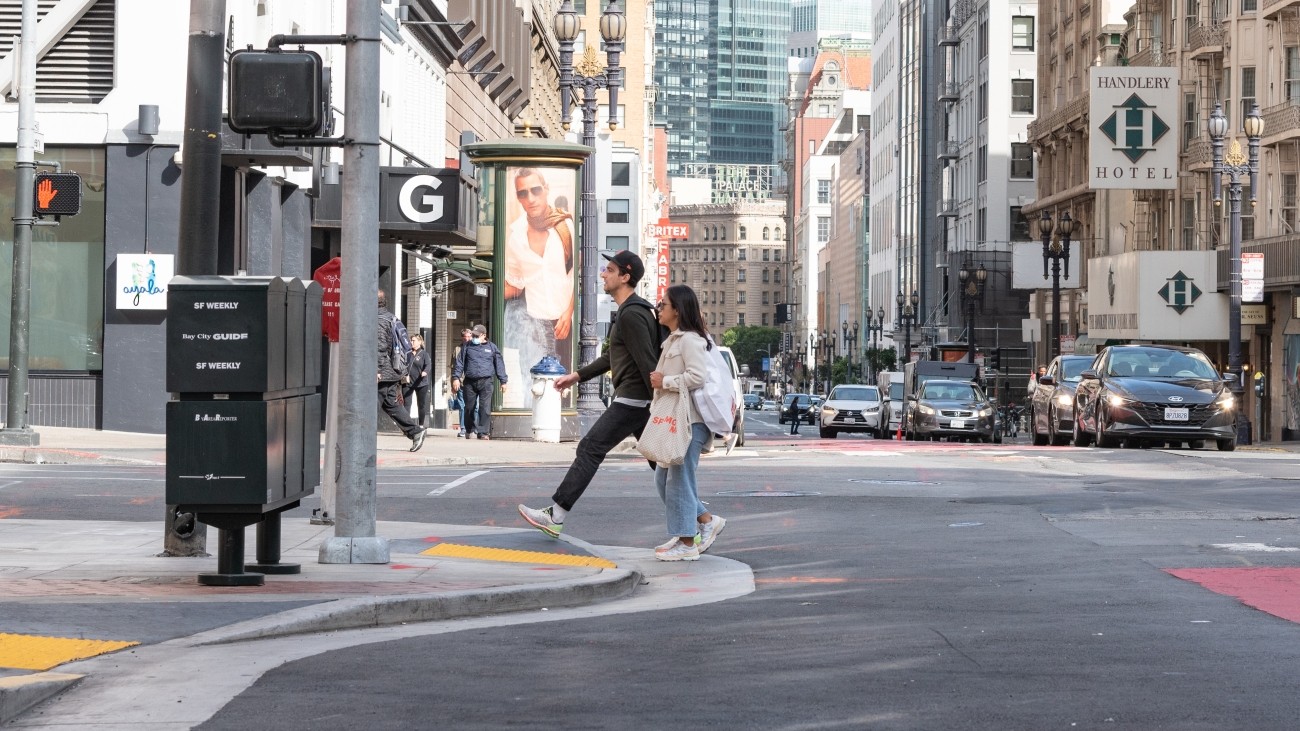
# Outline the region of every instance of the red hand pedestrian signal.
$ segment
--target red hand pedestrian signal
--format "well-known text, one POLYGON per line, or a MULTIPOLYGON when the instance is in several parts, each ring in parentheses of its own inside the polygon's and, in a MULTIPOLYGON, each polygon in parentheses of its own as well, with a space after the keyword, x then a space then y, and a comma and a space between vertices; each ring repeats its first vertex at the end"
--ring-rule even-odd
POLYGON ((80 212, 82 196, 81 177, 75 173, 37 173, 35 181, 35 214, 45 216, 53 216, 74 215, 80 212))

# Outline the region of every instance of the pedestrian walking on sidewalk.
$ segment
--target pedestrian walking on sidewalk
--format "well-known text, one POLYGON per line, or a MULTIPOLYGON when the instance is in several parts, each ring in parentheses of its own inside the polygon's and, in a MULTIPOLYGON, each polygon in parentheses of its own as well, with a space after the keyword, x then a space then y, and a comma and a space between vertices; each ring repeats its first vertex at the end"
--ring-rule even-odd
POLYGON ((455 364, 453 372, 453 383, 459 381, 463 383, 467 421, 465 425, 466 438, 475 433, 478 439, 490 439, 491 423, 491 407, 494 377, 499 381, 502 394, 506 391, 508 382, 503 357, 498 347, 488 339, 486 327, 481 324, 473 326, 471 341, 462 347, 460 357, 455 364))
POLYGON ((429 414, 429 393, 430 389, 429 374, 430 361, 428 353, 424 346, 424 340, 421 334, 411 335, 412 353, 408 369, 408 377, 403 389, 403 399, 408 410, 414 396, 418 404, 416 420, 421 427, 426 427, 429 414))
MULTIPOLYGON (((680 465, 656 466, 655 479, 658 492, 665 505, 669 541, 655 548, 655 558, 664 561, 694 561, 713 544, 726 522, 721 516, 712 515, 699 499, 696 476, 701 451, 713 435, 691 403, 691 441, 683 461, 680 465)), ((695 293, 688 285, 674 285, 667 289, 665 298, 657 306, 659 322, 672 332, 663 345, 656 369, 650 375, 656 401, 673 393, 692 402, 691 393, 704 385, 709 369, 710 351, 714 346, 709 337, 695 293)))
POLYGON ((630 435, 640 437, 649 417, 649 406, 654 393, 649 376, 656 366, 665 332, 660 328, 652 304, 635 294, 635 287, 646 271, 639 256, 624 250, 605 257, 607 264, 600 272, 604 290, 618 305, 617 315, 610 330, 606 351, 599 358, 574 372, 555 380, 554 388, 561 390, 610 372, 615 395, 613 401, 578 444, 574 460, 553 496, 553 505, 542 509, 533 509, 521 504, 517 509, 528 523, 553 537, 559 536, 567 515, 587 488, 609 452, 630 435))
MULTIPOLYGON (((448 409, 458 411, 458 438, 463 438, 467 436, 465 427, 466 423, 465 401, 460 379, 452 378, 450 382, 451 396, 448 400, 448 409)), ((464 347, 469 344, 472 338, 472 329, 464 328, 461 333, 463 342, 454 349, 448 368, 454 372, 456 364, 464 347)))
POLYGON ((425 429, 411 419, 408 409, 399 402, 400 382, 405 375, 394 368, 392 361, 394 314, 387 309, 386 296, 383 290, 378 290, 378 325, 377 329, 378 351, 378 369, 377 381, 378 395, 382 409, 401 429, 412 442, 410 451, 414 452, 420 449, 425 439, 425 429))

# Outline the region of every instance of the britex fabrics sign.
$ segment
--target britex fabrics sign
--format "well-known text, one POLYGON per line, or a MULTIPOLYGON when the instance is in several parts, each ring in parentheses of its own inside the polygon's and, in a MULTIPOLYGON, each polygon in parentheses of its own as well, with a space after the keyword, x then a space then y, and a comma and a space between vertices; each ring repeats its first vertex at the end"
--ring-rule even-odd
POLYGON ((1178 82, 1175 70, 1165 67, 1090 67, 1089 187, 1095 189, 1175 189, 1177 181, 1178 161, 1178 82))

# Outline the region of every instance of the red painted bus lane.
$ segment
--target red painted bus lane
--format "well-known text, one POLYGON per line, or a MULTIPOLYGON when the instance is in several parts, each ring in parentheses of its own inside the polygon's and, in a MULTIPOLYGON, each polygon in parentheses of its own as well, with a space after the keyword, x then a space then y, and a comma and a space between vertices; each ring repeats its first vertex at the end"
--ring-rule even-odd
POLYGON ((1245 605, 1293 622, 1300 622, 1300 568, 1259 568, 1200 568, 1166 569, 1166 572, 1178 578, 1196 583, 1213 592, 1236 598, 1245 605))

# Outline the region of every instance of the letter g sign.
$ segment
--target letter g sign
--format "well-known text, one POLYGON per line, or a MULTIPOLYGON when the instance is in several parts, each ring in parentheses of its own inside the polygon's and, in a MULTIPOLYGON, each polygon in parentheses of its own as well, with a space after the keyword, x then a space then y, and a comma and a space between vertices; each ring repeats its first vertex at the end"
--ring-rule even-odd
POLYGON ((444 211, 444 205, 442 196, 425 194, 420 197, 420 202, 423 206, 427 206, 427 210, 418 210, 414 204, 414 199, 416 190, 423 187, 433 191, 437 190, 443 182, 439 178, 429 175, 414 175, 403 184, 399 194, 399 208, 404 217, 415 223, 430 223, 442 218, 444 211))

